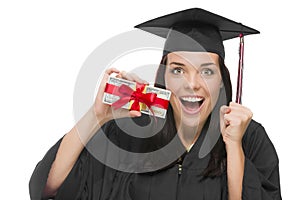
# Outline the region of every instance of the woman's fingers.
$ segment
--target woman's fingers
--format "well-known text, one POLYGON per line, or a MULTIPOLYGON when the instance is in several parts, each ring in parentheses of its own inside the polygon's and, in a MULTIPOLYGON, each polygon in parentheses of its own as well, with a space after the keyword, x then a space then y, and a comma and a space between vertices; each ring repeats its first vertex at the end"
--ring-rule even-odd
POLYGON ((148 83, 137 76, 136 74, 132 73, 128 73, 124 71, 121 71, 115 68, 108 68, 104 73, 102 81, 97 94, 95 105, 96 114, 98 115, 102 115, 104 114, 116 119, 118 118, 129 117, 137 117, 141 116, 141 112, 139 111, 133 111, 135 110, 130 111, 122 108, 118 109, 114 109, 110 106, 103 103, 102 102, 103 95, 106 85, 109 76, 116 72, 116 77, 119 78, 125 79, 131 81, 140 83, 144 84, 148 84, 148 83))
POLYGON ((226 117, 227 114, 228 116, 228 112, 229 114, 231 110, 229 106, 223 105, 222 107, 221 105, 220 112, 220 129, 222 133, 224 132, 226 127, 228 126, 230 122, 229 121, 226 117))
POLYGON ((110 68, 106 70, 105 71, 105 72, 102 79, 101 83, 100 88, 104 89, 109 76, 114 73, 115 73, 119 74, 120 72, 118 69, 114 68, 110 68))
POLYGON ((140 117, 141 116, 141 112, 139 111, 131 110, 133 111, 129 111, 129 116, 132 117, 140 117))
POLYGON ((104 81, 108 80, 108 78, 112 73, 116 73, 119 74, 120 72, 118 69, 114 68, 108 68, 110 69, 106 69, 104 75, 103 80, 106 80, 104 81))
POLYGON ((120 71, 118 69, 114 68, 110 68, 106 70, 105 71, 102 78, 101 82, 98 89, 96 99, 95 97, 94 108, 95 114, 98 116, 105 115, 110 116, 111 112, 109 106, 102 103, 103 96, 106 84, 107 81, 109 76, 113 73, 120 73, 120 71))
POLYGON ((115 77, 125 79, 130 81, 137 82, 143 84, 149 84, 148 82, 142 79, 137 75, 136 74, 131 72, 122 71, 115 77))
POLYGON ((110 75, 112 73, 121 73, 119 72, 121 71, 116 68, 110 68, 106 70, 105 73, 110 75))
POLYGON ((105 86, 109 76, 113 73, 120 73, 120 71, 118 69, 114 68, 110 68, 106 70, 105 71, 103 75, 103 79, 102 77, 101 83, 98 89, 97 96, 96 100, 97 99, 99 99, 99 97, 102 98, 105 86))
POLYGON ((236 103, 231 102, 229 106, 222 106, 220 109, 220 116, 222 121, 224 122, 228 122, 232 125, 235 125, 231 123, 237 122, 235 123, 238 123, 236 125, 240 124, 240 122, 246 122, 250 120, 248 119, 251 119, 253 115, 253 113, 247 108, 246 107, 236 103))
POLYGON ((242 138, 252 118, 252 112, 247 108, 246 107, 239 104, 233 102, 228 105, 230 106, 222 106, 220 109, 220 126, 223 137, 224 140, 228 140, 228 139, 237 141, 241 141, 242 138))
POLYGON ((139 111, 132 110, 130 111, 126 109, 120 108, 118 109, 113 109, 112 114, 113 118, 115 119, 127 117, 139 117, 141 116, 141 112, 139 111))

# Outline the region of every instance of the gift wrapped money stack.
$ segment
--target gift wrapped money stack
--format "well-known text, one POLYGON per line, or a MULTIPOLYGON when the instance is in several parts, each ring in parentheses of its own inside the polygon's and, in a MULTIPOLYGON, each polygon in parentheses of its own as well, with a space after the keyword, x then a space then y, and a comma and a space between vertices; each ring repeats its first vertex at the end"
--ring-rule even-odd
POLYGON ((108 82, 107 80, 105 91, 104 90, 103 103, 111 105, 115 109, 123 108, 130 110, 136 110, 149 115, 152 115, 156 117, 165 118, 170 98, 171 94, 170 90, 166 90, 159 88, 126 80, 114 77, 109 77, 108 82))

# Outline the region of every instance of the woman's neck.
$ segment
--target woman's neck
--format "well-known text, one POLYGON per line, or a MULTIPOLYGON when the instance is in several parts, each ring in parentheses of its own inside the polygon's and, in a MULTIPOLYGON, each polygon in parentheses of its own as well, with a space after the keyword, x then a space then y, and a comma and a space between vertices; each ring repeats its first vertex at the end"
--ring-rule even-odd
POLYGON ((187 149, 188 149, 193 145, 200 135, 201 131, 203 127, 203 125, 200 125, 196 127, 192 127, 181 124, 180 126, 177 126, 177 132, 180 139, 182 143, 185 147, 187 149))

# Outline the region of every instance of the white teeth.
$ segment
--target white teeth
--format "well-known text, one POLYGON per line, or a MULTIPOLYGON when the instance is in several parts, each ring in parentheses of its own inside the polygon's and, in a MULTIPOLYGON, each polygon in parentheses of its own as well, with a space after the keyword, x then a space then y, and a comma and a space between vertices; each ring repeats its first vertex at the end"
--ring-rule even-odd
POLYGON ((202 99, 204 98, 194 97, 182 97, 182 100, 189 102, 196 102, 204 100, 202 99))

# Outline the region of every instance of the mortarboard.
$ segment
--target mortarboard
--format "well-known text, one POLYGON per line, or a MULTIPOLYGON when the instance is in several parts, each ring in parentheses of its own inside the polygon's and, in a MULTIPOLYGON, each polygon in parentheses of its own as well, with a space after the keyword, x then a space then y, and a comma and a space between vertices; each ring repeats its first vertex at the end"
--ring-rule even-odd
POLYGON ((259 31, 221 16, 199 8, 193 8, 173 13, 150 20, 135 26, 134 27, 167 39, 166 40, 164 48, 164 54, 176 51, 191 51, 210 52, 218 54, 220 57, 225 58, 225 53, 223 43, 224 40, 240 37, 240 48, 239 67, 236 102, 241 103, 242 81, 243 64, 244 42, 243 35, 258 34, 259 31))

